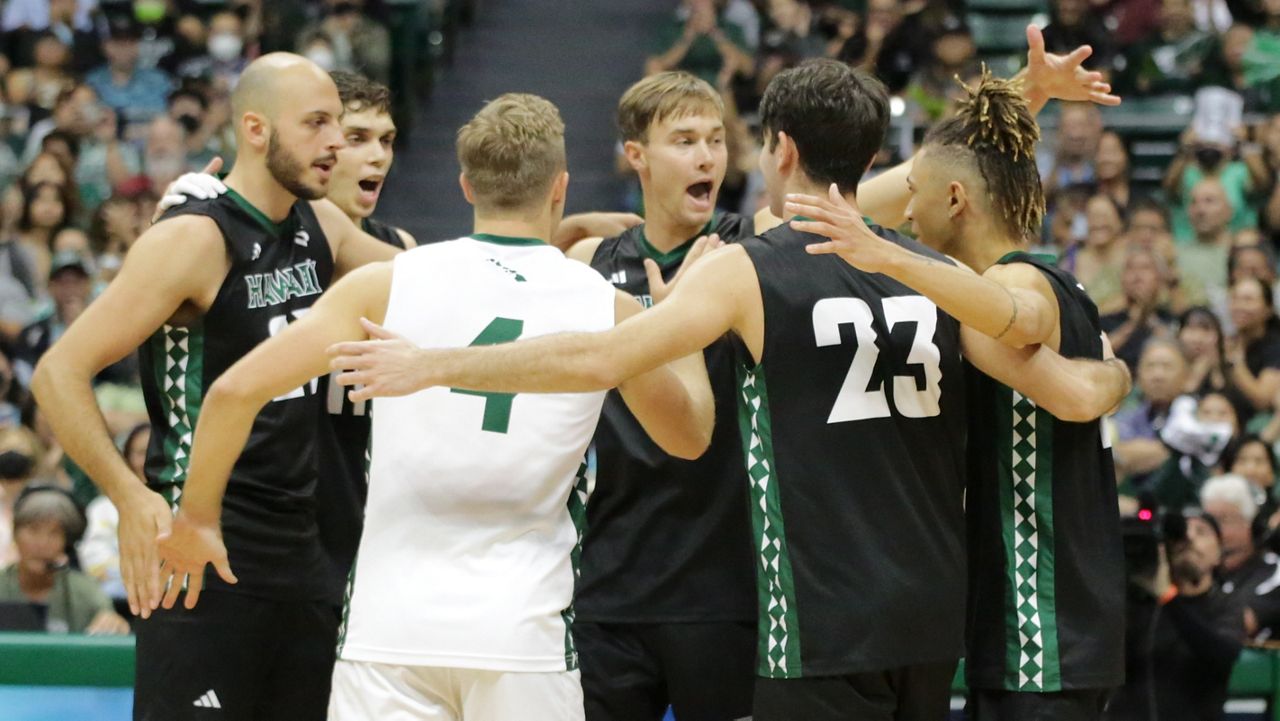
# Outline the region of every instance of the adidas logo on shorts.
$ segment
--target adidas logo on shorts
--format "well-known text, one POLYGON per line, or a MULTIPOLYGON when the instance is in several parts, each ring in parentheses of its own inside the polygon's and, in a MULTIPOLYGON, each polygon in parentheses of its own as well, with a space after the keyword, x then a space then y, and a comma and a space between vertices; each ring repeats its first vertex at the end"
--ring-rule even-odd
POLYGON ((193 702, 193 706, 197 707, 218 709, 222 708, 219 700, 214 690, 211 689, 201 696, 200 698, 193 702))

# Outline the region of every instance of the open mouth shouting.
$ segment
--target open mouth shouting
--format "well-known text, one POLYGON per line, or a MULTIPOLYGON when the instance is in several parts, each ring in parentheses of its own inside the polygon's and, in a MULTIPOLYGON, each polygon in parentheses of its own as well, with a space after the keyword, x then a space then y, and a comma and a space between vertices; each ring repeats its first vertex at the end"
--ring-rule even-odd
POLYGON ((686 197, 690 202, 696 212, 709 212, 713 210, 714 206, 714 200, 712 195, 714 187, 713 181, 709 180, 705 180, 694 183, 686 188, 686 197))
POLYGON ((365 206, 371 207, 377 204, 384 181, 384 176, 378 174, 374 174, 366 177, 358 181, 358 192, 357 196, 360 203, 365 206))

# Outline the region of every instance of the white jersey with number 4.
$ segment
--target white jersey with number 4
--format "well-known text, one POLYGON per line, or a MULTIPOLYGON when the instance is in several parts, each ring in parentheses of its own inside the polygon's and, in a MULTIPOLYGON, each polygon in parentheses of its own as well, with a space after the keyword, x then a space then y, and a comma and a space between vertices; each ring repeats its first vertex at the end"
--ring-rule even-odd
MULTIPOLYGON (((339 654, 342 660, 509 671, 562 671, 577 668, 570 629, 577 557, 587 492, 583 457, 600 415, 604 393, 503 395, 434 388, 401 398, 381 398, 375 401, 371 445, 370 483, 364 530, 350 585, 339 654)), ((606 330, 615 324, 614 290, 596 271, 535 240, 478 235, 410 250, 396 257, 385 326, 422 347, 448 348, 498 343, 555 333, 606 330)))

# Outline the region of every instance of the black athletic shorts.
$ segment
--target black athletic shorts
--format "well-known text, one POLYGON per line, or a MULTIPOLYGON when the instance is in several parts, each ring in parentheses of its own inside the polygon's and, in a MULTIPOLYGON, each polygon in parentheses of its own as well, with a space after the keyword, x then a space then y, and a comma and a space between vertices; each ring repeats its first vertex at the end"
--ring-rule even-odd
POLYGON ((754 721, 945 721, 950 711, 950 690, 958 662, 909 666, 884 671, 860 673, 840 676, 790 679, 757 679, 755 686, 754 721))
POLYGON ((178 721, 212 719, 219 721, 323 721, 326 717, 335 653, 338 621, 331 604, 324 601, 274 601, 234 593, 204 591, 195 609, 160 609, 138 624, 133 721, 178 721))
POLYGON ((1019 692, 975 689, 970 691, 966 706, 966 718, 970 721, 1099 721, 1113 690, 1092 689, 1074 690, 1050 693, 1019 692))
POLYGON ((578 652, 587 721, 659 721, 670 705, 679 721, 730 721, 751 716, 756 637, 755 622, 644 624, 597 624, 578 621, 573 624, 574 641, 578 652))

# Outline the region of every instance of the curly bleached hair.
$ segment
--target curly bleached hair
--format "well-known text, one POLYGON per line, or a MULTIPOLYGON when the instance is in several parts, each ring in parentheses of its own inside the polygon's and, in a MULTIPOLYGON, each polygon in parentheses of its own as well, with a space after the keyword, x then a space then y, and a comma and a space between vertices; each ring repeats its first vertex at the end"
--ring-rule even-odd
POLYGON ((935 125, 926 136, 924 145, 952 159, 974 166, 987 185, 987 196, 998 220, 1011 235, 1024 241, 1038 235, 1045 212, 1045 200, 1035 159, 1035 147, 1040 137, 1039 128, 1023 95, 1020 81, 995 78, 984 65, 980 79, 972 86, 961 83, 966 96, 959 101, 954 114, 935 125))

